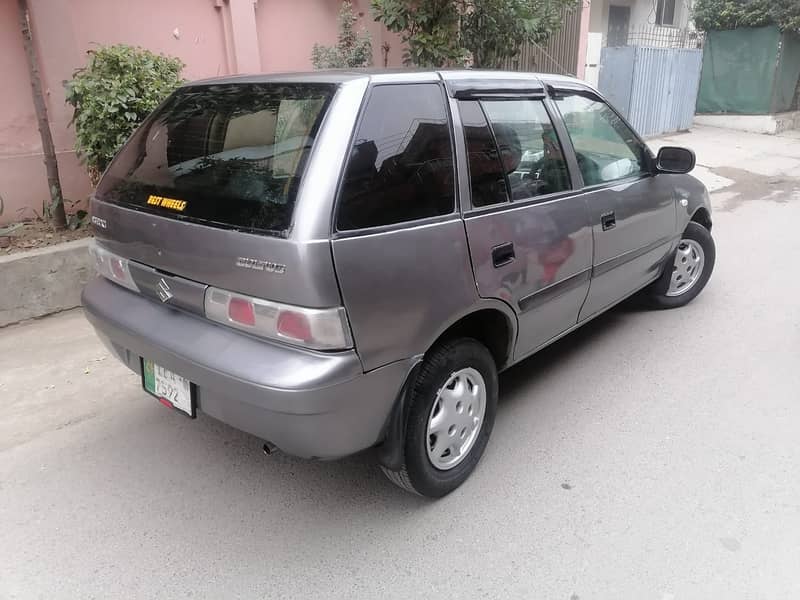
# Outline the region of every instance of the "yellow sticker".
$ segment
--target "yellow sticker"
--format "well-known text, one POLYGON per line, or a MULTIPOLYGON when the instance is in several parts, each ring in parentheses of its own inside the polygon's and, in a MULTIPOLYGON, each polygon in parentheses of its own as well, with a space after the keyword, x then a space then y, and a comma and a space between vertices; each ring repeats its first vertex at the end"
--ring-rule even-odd
POLYGON ((187 205, 186 201, 170 198, 154 195, 150 195, 147 200, 148 205, 163 207, 180 212, 184 211, 187 205))

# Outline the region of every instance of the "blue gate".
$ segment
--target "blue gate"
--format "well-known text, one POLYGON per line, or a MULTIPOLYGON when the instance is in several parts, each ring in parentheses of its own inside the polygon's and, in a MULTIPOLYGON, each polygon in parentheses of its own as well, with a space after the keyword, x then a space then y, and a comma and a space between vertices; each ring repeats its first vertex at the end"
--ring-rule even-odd
POLYGON ((599 89, 628 120, 642 136, 654 136, 689 129, 693 123, 702 67, 702 49, 656 48, 639 46, 603 47, 601 58, 599 80, 599 89))

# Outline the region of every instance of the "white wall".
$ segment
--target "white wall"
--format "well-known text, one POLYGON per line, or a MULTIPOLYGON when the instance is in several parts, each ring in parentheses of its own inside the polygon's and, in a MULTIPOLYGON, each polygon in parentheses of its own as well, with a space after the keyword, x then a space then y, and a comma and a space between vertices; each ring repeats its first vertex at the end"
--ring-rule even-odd
MULTIPOLYGON (((676 0, 676 27, 660 27, 655 25, 657 0, 590 0, 589 33, 586 55, 586 63, 585 80, 595 86, 598 84, 601 49, 606 45, 608 32, 609 6, 629 6, 631 10, 630 31, 635 33, 644 29, 648 31, 646 46, 671 46, 671 40, 681 39, 685 42, 685 32, 681 30, 688 28, 693 29, 689 23, 694 0, 676 0)), ((639 37, 634 37, 632 43, 644 41, 639 37)))
MULTIPOLYGON (((638 27, 645 26, 655 26, 656 16, 656 8, 657 4, 656 0, 637 0, 632 11, 631 22, 632 26, 638 27)), ((693 0, 676 0, 676 21, 675 26, 681 28, 685 28, 689 23, 691 15, 691 8, 693 4, 693 0)), ((616 0, 612 1, 616 4, 616 0)))
MULTIPOLYGON (((591 0, 589 32, 599 32, 607 36, 608 28, 609 5, 622 6, 631 6, 631 30, 638 29, 645 27, 655 27, 657 0, 591 0)), ((677 26, 683 28, 689 25, 691 10, 694 0, 676 0, 677 26)))
MULTIPOLYGON (((633 26, 635 22, 635 17, 637 0, 592 0, 591 4, 590 21, 590 32, 599 32, 606 36, 608 31, 609 9, 609 5, 620 6, 631 6, 631 25, 633 26)), ((639 0, 640 2, 647 0, 639 0)))

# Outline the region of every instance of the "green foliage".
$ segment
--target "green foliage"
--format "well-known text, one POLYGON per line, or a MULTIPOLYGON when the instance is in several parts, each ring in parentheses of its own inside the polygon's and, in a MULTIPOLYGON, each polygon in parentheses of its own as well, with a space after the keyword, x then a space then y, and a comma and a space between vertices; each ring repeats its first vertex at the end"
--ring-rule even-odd
POLYGON ((343 0, 338 19, 339 29, 337 44, 331 47, 315 44, 312 50, 311 58, 313 66, 317 69, 366 67, 372 65, 372 48, 370 34, 363 28, 358 33, 355 28, 358 19, 353 10, 352 3, 348 0, 343 0))
POLYGON ((76 149, 87 165, 91 176, 95 180, 138 125, 170 93, 182 82, 180 74, 184 65, 179 59, 156 54, 144 49, 120 44, 100 48, 91 52, 88 65, 74 72, 72 80, 65 82, 67 102, 74 107, 73 123, 76 131, 76 149))
POLYGON ((783 30, 791 30, 800 32, 800 0, 697 0, 694 10, 694 18, 696 26, 702 30, 728 30, 746 27, 761 27, 771 25, 776 25, 783 30))
POLYGON ((460 43, 459 29, 461 15, 465 5, 461 1, 445 0, 371 0, 373 16, 389 30, 400 34, 406 48, 404 55, 404 64, 425 67, 449 66, 463 64, 467 58, 467 51, 460 43))
POLYGON ((562 8, 575 6, 575 0, 371 0, 374 17, 391 31, 399 33, 407 48, 404 58, 404 63, 425 67, 434 67, 460 65, 470 62, 473 66, 486 68, 497 67, 506 59, 515 56, 523 43, 541 43, 560 28, 562 8))
POLYGON ((549 36, 560 28, 562 9, 575 6, 574 0, 473 0, 472 9, 463 16, 461 28, 463 46, 471 53, 475 67, 499 67, 505 59, 515 56, 523 43, 544 43, 549 36))

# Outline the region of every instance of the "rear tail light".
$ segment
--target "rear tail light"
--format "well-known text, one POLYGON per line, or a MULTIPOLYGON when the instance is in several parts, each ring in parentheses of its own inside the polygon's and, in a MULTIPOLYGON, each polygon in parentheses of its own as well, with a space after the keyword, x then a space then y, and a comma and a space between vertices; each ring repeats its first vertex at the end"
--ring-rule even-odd
POLYGON ((211 320, 261 337, 283 341, 313 349, 324 350, 344 349, 352 347, 352 340, 344 308, 314 309, 288 305, 243 295, 217 288, 209 287, 205 295, 205 316, 211 320))
POLYGON ((288 338, 302 341, 304 343, 312 339, 311 328, 306 316, 302 313, 287 310, 280 312, 277 323, 277 331, 278 335, 288 338))
POLYGON ((94 261, 95 268, 98 274, 128 289, 139 292, 138 287, 131 276, 127 259, 118 256, 99 246, 96 242, 92 242, 89 247, 89 252, 94 261))
POLYGON ((240 325, 251 327, 256 325, 254 305, 249 301, 242 298, 234 297, 228 301, 228 316, 230 320, 240 325))

